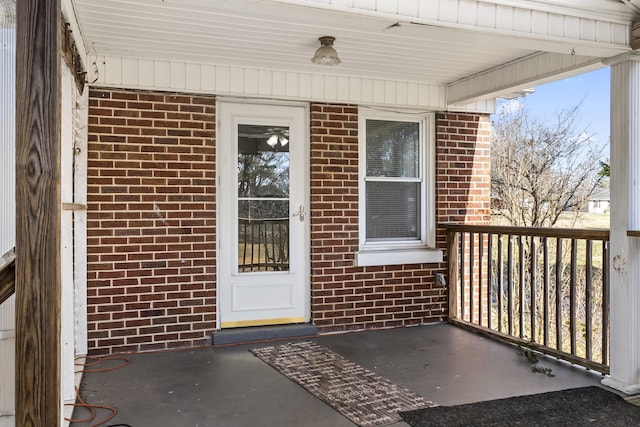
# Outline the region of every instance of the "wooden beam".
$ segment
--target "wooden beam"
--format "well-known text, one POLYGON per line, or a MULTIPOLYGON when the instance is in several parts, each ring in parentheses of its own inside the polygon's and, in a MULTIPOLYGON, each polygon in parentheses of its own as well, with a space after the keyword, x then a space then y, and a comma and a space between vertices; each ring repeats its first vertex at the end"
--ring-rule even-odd
POLYGON ((632 24, 631 37, 631 49, 636 50, 640 49, 640 19, 635 19, 632 24))
POLYGON ((72 34, 71 24, 63 17, 61 24, 61 54, 73 74, 79 93, 83 93, 86 80, 86 72, 83 65, 82 58, 72 34))
POLYGON ((60 0, 21 0, 17 2, 16 91, 16 243, 16 426, 58 426, 61 421, 60 356, 60 309, 61 279, 60 254, 61 250, 60 231, 60 34, 61 7, 60 0))
POLYGON ((15 290, 15 264, 11 262, 5 269, 0 272, 0 304, 4 303, 10 297, 14 294, 15 290))
POLYGON ((10 296, 14 294, 15 288, 15 251, 12 249, 1 257, 0 258, 0 304, 7 300, 10 296))

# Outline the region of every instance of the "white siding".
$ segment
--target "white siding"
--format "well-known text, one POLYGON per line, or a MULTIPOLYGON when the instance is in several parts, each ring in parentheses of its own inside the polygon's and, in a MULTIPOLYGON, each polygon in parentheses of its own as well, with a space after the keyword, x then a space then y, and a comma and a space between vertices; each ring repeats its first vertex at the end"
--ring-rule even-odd
MULTIPOLYGON (((61 393, 63 402, 75 399, 74 382, 74 322, 73 317, 74 309, 72 305, 74 299, 73 294, 73 210, 63 209, 61 213, 61 254, 60 258, 62 279, 61 294, 61 393)), ((62 76, 61 83, 61 160, 60 171, 62 203, 73 203, 73 118, 75 83, 72 74, 67 65, 63 62, 61 72, 62 76)))
MULTIPOLYGON (((85 208, 74 212, 73 236, 74 240, 73 248, 74 276, 74 303, 75 355, 86 355, 88 351, 87 330, 87 255, 86 251, 87 227, 87 213, 85 208)), ((74 177, 73 181, 74 189, 74 203, 87 206, 87 174, 88 152, 88 91, 85 87, 84 93, 80 94, 75 90, 74 125, 74 177)))
POLYGON ((452 83, 448 86, 447 97, 448 104, 467 104, 484 98, 500 96, 515 90, 529 87, 549 81, 603 67, 600 58, 567 54, 549 53, 538 53, 465 78, 452 83))
POLYGON ((409 20, 420 23, 491 32, 509 33, 538 38, 562 38, 579 42, 590 42, 599 44, 624 46, 629 44, 629 24, 624 17, 625 10, 623 5, 619 4, 600 2, 597 10, 593 4, 581 4, 580 0, 567 1, 564 7, 555 2, 510 1, 498 0, 387 0, 365 1, 323 0, 272 0, 280 3, 310 6, 322 9, 369 14, 375 16, 391 15, 401 20, 409 20))
POLYGON ((0 365, 0 426, 3 426, 3 422, 8 423, 5 425, 12 425, 15 411, 15 307, 15 296, 12 296, 0 306, 0 361, 3 361, 0 365))
POLYGON ((206 65, 176 61, 149 60, 115 57, 99 57, 92 60, 97 64, 98 72, 96 85, 173 91, 184 91, 232 96, 251 96, 265 98, 325 102, 341 102, 359 104, 370 104, 443 110, 445 106, 445 86, 394 80, 339 76, 327 74, 312 74, 240 67, 206 65))
MULTIPOLYGON (((0 28, 0 148, 2 155, 0 159, 0 241, 0 256, 13 247, 15 240, 15 158, 15 28, 0 28)), ((3 17, 0 15, 0 23, 3 17)))
MULTIPOLYGON (((10 1, 1 3, 0 12, 0 154, 0 211, 0 256, 15 246, 15 63, 15 22, 9 15, 15 14, 15 4, 10 1), (12 8, 11 12, 4 8, 12 8)), ((14 425, 15 401, 15 297, 12 297, 0 306, 0 427, 10 426, 14 425)))
MULTIPOLYGON (((65 62, 62 67, 61 114, 61 201, 63 205, 61 216, 61 260, 62 282, 61 331, 61 384, 62 402, 71 403, 75 401, 75 389, 78 385, 75 373, 75 356, 87 354, 86 291, 86 208, 86 192, 87 144, 87 91, 80 94, 71 72, 65 62), (74 206, 72 211, 68 206, 74 206)), ((62 411, 64 417, 71 418, 72 407, 65 406, 62 411)))

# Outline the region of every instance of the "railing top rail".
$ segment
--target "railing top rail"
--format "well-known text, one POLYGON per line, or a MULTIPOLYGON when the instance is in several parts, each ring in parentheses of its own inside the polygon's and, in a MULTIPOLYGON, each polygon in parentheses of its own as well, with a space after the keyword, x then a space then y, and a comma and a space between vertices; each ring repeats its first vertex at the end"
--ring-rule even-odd
POLYGON ((0 272, 3 272, 7 267, 13 263, 16 257, 15 252, 15 248, 13 248, 0 257, 0 272))
POLYGON ((439 227, 449 231, 482 233, 508 235, 533 236, 543 237, 580 239, 601 240, 609 240, 611 232, 607 229, 580 229, 558 228, 528 227, 485 225, 453 224, 448 224, 439 224, 439 227))
POLYGON ((239 222, 244 223, 285 223, 289 221, 289 218, 285 217, 286 218, 262 218, 258 219, 244 218, 238 218, 239 222))

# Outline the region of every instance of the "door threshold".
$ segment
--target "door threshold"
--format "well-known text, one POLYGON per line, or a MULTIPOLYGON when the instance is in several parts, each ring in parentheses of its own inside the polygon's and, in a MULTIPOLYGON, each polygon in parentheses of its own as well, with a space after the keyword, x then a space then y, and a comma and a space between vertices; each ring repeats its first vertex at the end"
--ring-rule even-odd
POLYGON ((212 334, 212 346, 238 344, 291 338, 314 337, 318 335, 318 329, 316 325, 307 323, 305 324, 281 325, 224 329, 216 331, 212 334))

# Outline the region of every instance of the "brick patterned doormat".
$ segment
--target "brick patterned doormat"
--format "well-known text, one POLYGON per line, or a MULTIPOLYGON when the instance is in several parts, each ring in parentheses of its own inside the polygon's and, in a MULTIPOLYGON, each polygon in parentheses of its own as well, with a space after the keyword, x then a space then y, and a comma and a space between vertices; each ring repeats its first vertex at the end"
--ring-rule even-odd
POLYGON ((249 350, 256 356, 290 379, 295 382, 361 427, 372 427, 381 426, 402 421, 399 412, 435 406, 432 402, 426 400, 422 397, 354 363, 331 351, 312 342, 304 341, 249 350))

